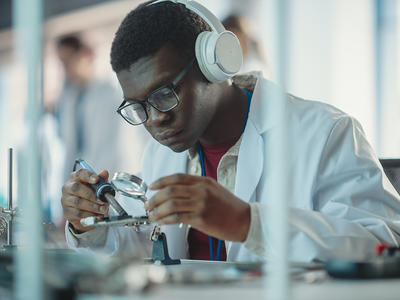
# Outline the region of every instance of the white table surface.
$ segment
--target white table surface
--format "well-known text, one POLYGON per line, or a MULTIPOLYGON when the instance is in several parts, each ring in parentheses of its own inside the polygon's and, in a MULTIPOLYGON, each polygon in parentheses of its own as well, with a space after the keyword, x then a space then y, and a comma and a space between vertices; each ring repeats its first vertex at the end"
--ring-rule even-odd
MULTIPOLYGON (((344 280, 330 280, 326 282, 309 284, 305 283, 292 282, 292 300, 299 299, 311 300, 315 299, 322 300, 330 300, 336 299, 343 300, 347 299, 356 300, 400 300, 400 278, 393 280, 370 280, 366 281, 344 280)), ((256 282, 235 284, 215 285, 170 285, 160 286, 151 290, 145 294, 133 294, 128 296, 96 295, 82 295, 77 298, 80 300, 90 300, 99 299, 110 300, 141 299, 157 300, 174 299, 206 300, 221 299, 266 299, 266 293, 261 280, 256 282)))
MULTIPOLYGON (((207 300, 236 299, 266 299, 265 281, 262 277, 251 281, 245 282, 210 284, 165 284, 157 286, 145 293, 138 293, 125 296, 103 295, 80 295, 77 300, 122 300, 133 299, 164 300, 168 299, 207 300)), ((307 284, 306 280, 296 280, 291 282, 291 299, 295 300, 299 299, 310 300, 343 300, 347 299, 352 300, 400 300, 400 279, 362 280, 348 280, 327 278, 327 279, 307 284)), ((190 261, 185 264, 192 264, 190 261)), ((323 271, 318 271, 320 275, 323 271)))

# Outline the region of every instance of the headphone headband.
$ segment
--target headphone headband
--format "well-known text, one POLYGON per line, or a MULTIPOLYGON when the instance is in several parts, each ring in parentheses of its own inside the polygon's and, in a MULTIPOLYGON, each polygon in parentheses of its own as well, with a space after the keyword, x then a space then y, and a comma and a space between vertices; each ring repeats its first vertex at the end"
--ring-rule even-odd
POLYGON ((172 2, 176 4, 179 3, 185 5, 186 8, 192 11, 201 17, 212 29, 214 31, 218 33, 225 31, 224 27, 218 18, 209 10, 198 2, 187 0, 158 0, 149 4, 149 6, 163 2, 172 2))
POLYGON ((188 9, 192 11, 200 17, 211 27, 212 31, 203 31, 196 37, 195 50, 196 58, 201 71, 206 78, 211 82, 216 83, 225 81, 235 75, 240 69, 243 60, 241 47, 238 39, 235 34, 229 31, 226 31, 219 19, 210 11, 205 7, 196 1, 184 0, 158 0, 148 4, 148 6, 164 2, 171 2, 177 4, 183 4, 188 9))

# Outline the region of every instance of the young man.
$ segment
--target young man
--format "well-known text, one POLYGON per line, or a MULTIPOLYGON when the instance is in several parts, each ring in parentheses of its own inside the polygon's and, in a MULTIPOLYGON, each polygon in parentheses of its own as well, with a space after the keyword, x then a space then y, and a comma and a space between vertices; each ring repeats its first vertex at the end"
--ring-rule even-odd
MULTIPOLYGON (((237 261, 253 261, 271 257, 274 246, 269 244, 263 212, 269 201, 268 183, 272 175, 262 166, 277 138, 276 129, 282 124, 286 125, 292 146, 287 157, 291 169, 287 179, 290 211, 290 232, 291 260, 300 261, 323 260, 334 257, 363 259, 373 254, 375 244, 381 242, 397 245, 400 241, 400 199, 386 178, 358 122, 332 106, 304 100, 287 95, 285 116, 281 119, 264 115, 274 107, 276 86, 262 78, 238 75, 231 80, 216 80, 204 67, 204 62, 195 47, 196 38, 211 30, 209 25, 198 15, 181 4, 161 2, 150 5, 144 4, 129 13, 116 33, 111 52, 111 63, 121 85, 125 99, 118 110, 125 120, 134 125, 143 124, 154 139, 145 152, 142 177, 150 186, 149 200, 146 204, 151 220, 162 225, 168 239, 170 253, 173 258, 214 259, 237 261)), ((98 181, 97 175, 81 169, 73 174, 64 186, 62 200, 65 217, 71 222, 66 229, 68 243, 73 247, 97 247, 112 252, 152 245, 145 233, 137 233, 128 228, 86 229, 78 223, 81 217, 104 214, 108 208, 97 199, 89 184, 98 181)), ((107 179, 107 170, 99 174, 107 179)), ((129 213, 129 202, 125 206, 129 213)))

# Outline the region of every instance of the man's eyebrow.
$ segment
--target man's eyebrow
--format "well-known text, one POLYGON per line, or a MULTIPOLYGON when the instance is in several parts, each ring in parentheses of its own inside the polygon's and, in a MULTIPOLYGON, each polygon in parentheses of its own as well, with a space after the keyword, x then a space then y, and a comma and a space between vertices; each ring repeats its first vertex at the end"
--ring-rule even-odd
POLYGON ((155 86, 154 88, 152 87, 150 91, 143 97, 139 97, 134 99, 132 98, 126 97, 124 94, 123 96, 123 100, 130 102, 142 102, 153 92, 158 89, 162 87, 170 84, 174 78, 170 79, 171 76, 166 73, 165 72, 166 76, 165 77, 158 80, 154 85, 155 86))
POLYGON ((167 85, 171 84, 175 77, 173 76, 171 76, 171 74, 167 72, 163 72, 165 73, 160 73, 161 78, 158 79, 156 83, 152 86, 150 90, 144 97, 136 98, 134 99, 123 96, 125 101, 138 102, 143 101, 153 92, 158 89, 167 85))
POLYGON ((172 75, 170 74, 172 73, 164 72, 163 73, 159 73, 159 78, 155 85, 157 87, 151 90, 153 91, 158 88, 168 84, 172 83, 172 82, 176 76, 172 75))

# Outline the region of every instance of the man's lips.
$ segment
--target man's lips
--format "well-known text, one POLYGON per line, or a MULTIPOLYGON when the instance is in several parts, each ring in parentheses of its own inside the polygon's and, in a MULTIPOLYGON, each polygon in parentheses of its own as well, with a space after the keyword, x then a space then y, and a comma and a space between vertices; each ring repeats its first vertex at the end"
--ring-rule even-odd
POLYGON ((173 130, 175 131, 170 131, 162 132, 161 134, 157 135, 156 139, 160 141, 164 141, 170 139, 175 136, 181 133, 184 130, 173 130))

